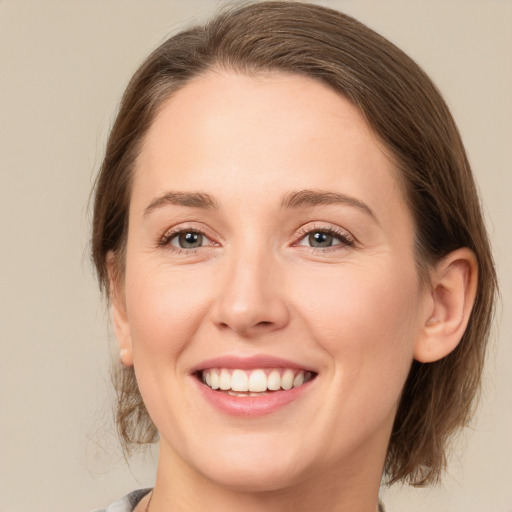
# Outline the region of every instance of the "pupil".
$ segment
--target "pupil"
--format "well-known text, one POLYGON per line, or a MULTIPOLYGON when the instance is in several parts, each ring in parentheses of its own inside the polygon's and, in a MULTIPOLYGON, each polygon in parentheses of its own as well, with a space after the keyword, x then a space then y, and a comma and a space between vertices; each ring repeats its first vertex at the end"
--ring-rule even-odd
POLYGON ((320 232, 316 232, 309 235, 309 242, 312 247, 330 247, 332 244, 333 236, 327 233, 320 232))
POLYGON ((199 233, 189 232, 179 234, 179 243, 180 247, 185 248, 192 248, 201 247, 202 243, 202 235, 199 233))

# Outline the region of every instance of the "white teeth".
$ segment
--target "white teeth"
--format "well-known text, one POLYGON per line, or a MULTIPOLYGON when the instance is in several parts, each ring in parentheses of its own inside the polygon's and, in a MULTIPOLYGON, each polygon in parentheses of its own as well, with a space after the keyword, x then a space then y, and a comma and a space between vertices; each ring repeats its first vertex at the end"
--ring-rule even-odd
POLYGON ((267 390, 267 376, 263 370, 255 370, 251 372, 249 380, 249 391, 254 392, 262 392, 267 390))
POLYGON ((249 380, 246 373, 242 370, 236 369, 231 376, 231 390, 234 391, 243 392, 247 391, 252 390, 250 387, 249 380))
POLYGON ((300 371, 295 377, 293 381, 293 387, 297 387, 303 384, 304 382, 304 372, 300 371))
POLYGON ((220 374, 219 382, 219 386, 221 390, 227 390, 231 389, 231 376, 228 370, 226 369, 221 369, 220 374))
POLYGON ((293 370, 287 369, 284 373, 281 379, 281 386, 284 390, 288 390, 292 388, 293 384, 294 376, 293 370))
POLYGON ((312 378, 312 373, 301 370, 284 369, 257 369, 253 370, 231 369, 221 368, 223 369, 210 369, 202 371, 202 380, 206 385, 215 390, 220 389, 236 396, 256 396, 267 391, 290 390, 291 388, 300 386, 312 378))
MULTIPOLYGON (((216 370, 212 370, 208 372, 204 372, 208 375, 210 375, 211 383, 210 387, 215 390, 219 389, 219 375, 217 371, 216 370)), ((206 377, 206 382, 208 385, 208 380, 206 377)))
POLYGON ((269 390, 274 390, 272 391, 279 390, 281 387, 281 376, 278 370, 272 370, 268 376, 267 381, 267 386, 269 390))

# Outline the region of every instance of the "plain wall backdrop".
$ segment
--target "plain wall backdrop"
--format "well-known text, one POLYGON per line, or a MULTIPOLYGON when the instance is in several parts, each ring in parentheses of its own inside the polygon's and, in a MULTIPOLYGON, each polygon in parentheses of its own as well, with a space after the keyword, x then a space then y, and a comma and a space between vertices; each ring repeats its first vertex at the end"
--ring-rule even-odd
MULTIPOLYGON (((110 408, 111 394, 108 367, 114 341, 107 326, 108 318, 93 276, 88 254, 89 220, 88 197, 120 95, 132 73, 148 52, 174 31, 207 16, 220 4, 211 0, 74 0, 48 1, 0 0, 0 424, 0 512, 85 511, 103 506, 132 489, 153 484, 155 453, 134 458, 128 468, 119 450, 112 425, 110 408)), ((512 229, 512 149, 512 1, 506 0, 333 0, 319 3, 350 13, 397 44, 421 64, 441 89, 460 127, 481 192, 501 282, 502 306, 498 309, 497 326, 486 369, 484 394, 473 425, 457 442, 444 483, 434 489, 418 490, 400 486, 382 492, 389 512, 512 512, 512 318, 512 229)))

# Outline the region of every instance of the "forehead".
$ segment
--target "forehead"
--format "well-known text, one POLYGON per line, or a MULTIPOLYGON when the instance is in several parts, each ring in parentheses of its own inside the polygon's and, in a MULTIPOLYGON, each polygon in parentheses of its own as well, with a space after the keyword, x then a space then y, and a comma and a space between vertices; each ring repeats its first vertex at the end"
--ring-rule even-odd
POLYGON ((207 188, 209 193, 222 196, 229 192, 231 197, 251 194, 255 199, 260 191, 266 199, 271 191, 308 188, 335 189, 341 193, 364 194, 369 201, 385 204, 401 199, 395 165, 361 113, 351 102, 327 85, 308 77, 284 73, 267 73, 248 76, 236 72, 210 71, 187 84, 164 102, 146 136, 137 163, 134 181, 134 200, 163 192, 169 188, 187 191, 207 188))

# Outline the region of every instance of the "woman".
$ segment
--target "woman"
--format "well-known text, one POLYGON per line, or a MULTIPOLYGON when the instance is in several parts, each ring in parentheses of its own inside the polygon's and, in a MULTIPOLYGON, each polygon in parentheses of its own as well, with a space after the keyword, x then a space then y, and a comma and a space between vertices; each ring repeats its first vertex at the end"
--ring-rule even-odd
POLYGON ((374 512, 377 508, 380 479, 423 485, 438 481, 444 465, 447 439, 469 420, 479 383, 493 307, 495 274, 471 171, 456 127, 442 97, 420 68, 389 42, 351 18, 326 8, 291 2, 263 2, 225 11, 202 27, 195 27, 170 38, 143 63, 125 92, 96 185, 92 246, 100 284, 109 296, 121 363, 116 378, 118 397, 117 424, 125 448, 160 440, 159 462, 154 490, 137 491, 106 510, 164 511, 171 510, 324 510, 374 512))

